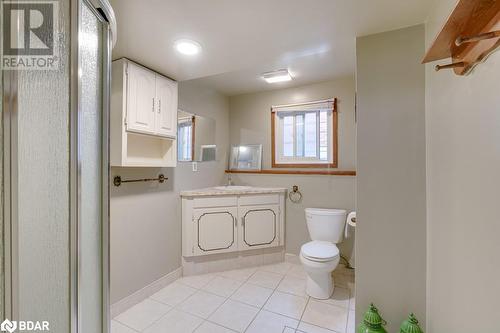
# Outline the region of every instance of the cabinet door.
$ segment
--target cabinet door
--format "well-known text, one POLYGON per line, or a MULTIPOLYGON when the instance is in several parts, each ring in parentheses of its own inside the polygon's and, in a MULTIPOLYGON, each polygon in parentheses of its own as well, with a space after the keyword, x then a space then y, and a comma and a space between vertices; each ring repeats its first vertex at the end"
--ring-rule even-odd
POLYGON ((155 134, 155 74, 148 70, 134 64, 128 62, 127 89, 127 106, 126 129, 129 131, 147 134, 155 134))
POLYGON ((236 228, 237 208, 226 208, 222 207, 220 208, 194 209, 194 213, 193 217, 195 225, 195 247, 194 252, 199 255, 215 253, 229 252, 237 250, 237 235, 236 228))
POLYGON ((158 135, 170 137, 175 137, 177 129, 177 119, 178 97, 178 90, 177 83, 157 74, 156 77, 156 97, 158 105, 157 104, 156 127, 156 131, 158 135))
POLYGON ((240 250, 277 246, 279 243, 279 230, 278 226, 280 219, 280 211, 278 205, 264 205, 260 206, 252 206, 240 207, 239 214, 242 224, 242 228, 240 228, 240 250))

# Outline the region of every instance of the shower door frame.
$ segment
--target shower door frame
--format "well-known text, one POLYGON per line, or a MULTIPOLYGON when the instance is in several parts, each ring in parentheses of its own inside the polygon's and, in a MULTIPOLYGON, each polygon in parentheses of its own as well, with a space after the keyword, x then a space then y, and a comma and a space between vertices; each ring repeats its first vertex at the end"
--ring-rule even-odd
MULTIPOLYGON (((109 244, 109 125, 112 39, 110 26, 107 21, 90 0, 70 0, 70 65, 69 145, 69 192, 70 196, 69 239, 69 299, 70 333, 81 333, 79 293, 80 295, 80 216, 79 212, 81 175, 81 162, 79 154, 79 123, 80 113, 79 102, 81 83, 79 75, 79 32, 81 24, 80 6, 86 5, 90 8, 102 24, 102 105, 101 132, 102 136, 101 155, 101 208, 101 267, 102 293, 101 298, 102 310, 102 333, 108 333, 110 329, 110 303, 109 244)), ((18 73, 14 70, 1 71, 2 89, 2 110, 1 119, 3 127, 2 137, 3 141, 3 180, 3 214, 3 247, 4 273, 2 302, 4 318, 19 320, 18 275, 18 153, 18 73)), ((104 0, 96 0, 96 5, 103 4, 104 0)))
POLYGON ((70 259, 70 296, 71 333, 82 333, 80 320, 81 314, 80 299, 81 283, 81 239, 80 235, 81 225, 81 219, 79 211, 79 204, 81 200, 81 162, 79 154, 79 140, 82 134, 79 127, 80 111, 79 105, 81 88, 79 42, 79 33, 81 25, 81 6, 86 6, 91 10, 102 25, 102 45, 103 49, 102 56, 103 63, 102 72, 102 113, 101 124, 102 128, 101 165, 102 178, 101 199, 101 247, 102 293, 101 297, 102 327, 102 333, 110 333, 110 300, 109 227, 109 123, 110 101, 111 67, 111 30, 107 21, 90 0, 71 0, 71 65, 70 148, 70 259))

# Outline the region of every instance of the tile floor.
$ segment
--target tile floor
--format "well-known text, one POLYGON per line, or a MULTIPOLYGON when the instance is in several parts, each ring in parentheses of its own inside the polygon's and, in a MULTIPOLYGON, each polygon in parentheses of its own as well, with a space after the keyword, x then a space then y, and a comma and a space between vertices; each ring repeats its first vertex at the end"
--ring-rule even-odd
POLYGON ((305 273, 301 265, 286 263, 277 264, 181 278, 150 297, 114 318, 111 325, 111 333, 187 333, 191 332, 202 333, 232 333, 236 332, 257 333, 354 333, 354 271, 339 265, 334 274, 336 287, 333 296, 327 300, 314 300, 305 294, 305 273))

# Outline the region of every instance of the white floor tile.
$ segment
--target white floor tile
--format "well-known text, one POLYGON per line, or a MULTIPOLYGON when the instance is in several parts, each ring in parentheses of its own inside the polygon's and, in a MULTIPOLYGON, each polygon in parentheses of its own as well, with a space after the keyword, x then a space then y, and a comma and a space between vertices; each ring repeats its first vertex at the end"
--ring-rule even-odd
POLYGON ((286 262, 282 262, 276 264, 266 265, 259 268, 261 270, 272 272, 280 274, 285 274, 289 271, 292 266, 292 264, 286 262))
POLYGON ((275 273, 258 270, 258 271, 253 274, 248 280, 247 282, 264 287, 272 289, 275 289, 278 285, 283 277, 283 276, 284 275, 275 273))
POLYGON ((339 333, 334 331, 328 329, 319 327, 314 325, 309 324, 304 322, 300 322, 297 332, 298 333, 339 333))
POLYGON ((335 287, 333 295, 328 299, 326 300, 319 300, 319 301, 333 305, 341 306, 342 307, 347 308, 349 307, 350 297, 350 293, 348 289, 343 288, 339 287, 335 287))
POLYGON ((206 321, 194 332, 197 333, 234 333, 235 331, 226 328, 216 324, 206 321))
POLYGON ((297 277, 306 279, 307 275, 302 265, 292 265, 292 266, 288 272, 287 271, 287 275, 291 275, 297 277))
POLYGON ((203 319, 174 309, 168 313, 158 321, 151 326, 144 330, 144 333, 189 333, 194 331, 203 321, 203 319))
POLYGON ((277 290, 280 291, 293 294, 298 296, 307 297, 306 290, 306 279, 304 279, 289 275, 288 275, 283 278, 283 279, 278 286, 277 290))
POLYGON ((273 292, 273 290, 248 283, 244 283, 231 297, 231 299, 247 304, 254 306, 259 308, 262 307, 273 292))
POLYGON ((349 302, 349 309, 351 310, 355 310, 355 297, 354 293, 356 292, 352 291, 351 290, 351 294, 349 302))
POLYGON ((209 321, 223 326, 234 330, 240 332, 244 332, 245 330, 252 321, 259 311, 257 308, 241 303, 229 300, 216 310, 216 312, 209 317, 209 321))
POLYGON ((218 273, 217 274, 217 275, 242 282, 245 282, 252 275, 256 272, 257 268, 248 268, 246 269, 241 269, 226 271, 218 273))
POLYGON ((297 296, 285 293, 275 291, 264 306, 264 309, 273 312, 297 319, 300 319, 305 308, 307 303, 307 298, 297 296))
POLYGON ((209 292, 226 298, 233 294, 237 289, 241 286, 242 282, 217 276, 204 287, 201 289, 209 292))
POLYGON ((134 329, 140 331, 147 327, 160 318, 172 309, 170 306, 166 305, 150 299, 146 299, 127 310, 116 317, 114 319, 125 325, 134 329))
POLYGON ((196 292, 196 289, 190 287, 180 283, 174 282, 151 296, 151 298, 157 301, 173 306, 177 305, 183 301, 196 292))
POLYGON ((215 274, 205 274, 201 275, 195 275, 183 277, 175 281, 196 289, 200 289, 207 285, 209 282, 215 278, 215 274))
POLYGON ((186 312, 206 319, 221 305, 225 302, 226 298, 219 296, 200 290, 198 291, 183 302, 177 307, 178 309, 186 312))
POLYGON ((296 320, 277 314, 263 310, 262 310, 253 321, 245 333, 281 333, 288 327, 294 329, 290 332, 294 332, 299 322, 296 320))
POLYGON ((111 333, 136 333, 138 332, 114 320, 112 320, 111 323, 111 333))
POLYGON ((310 299, 303 316, 302 319, 304 322, 325 328, 341 333, 345 333, 347 322, 348 310, 349 309, 321 302, 316 300, 310 299))
POLYGON ((285 328, 282 333, 297 333, 300 332, 295 329, 289 327, 285 327, 285 328))
POLYGON ((354 310, 350 310, 348 315, 347 328, 346 333, 355 333, 356 322, 355 319, 355 312, 354 310))

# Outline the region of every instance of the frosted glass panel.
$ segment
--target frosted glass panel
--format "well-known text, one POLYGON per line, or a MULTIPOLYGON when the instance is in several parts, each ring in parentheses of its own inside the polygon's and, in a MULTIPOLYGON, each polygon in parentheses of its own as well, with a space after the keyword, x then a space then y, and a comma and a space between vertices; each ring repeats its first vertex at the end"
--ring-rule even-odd
POLYGON ((102 325, 102 249, 101 245, 102 217, 102 197, 101 193, 102 185, 102 161, 101 157, 102 137, 102 67, 102 27, 100 22, 93 13, 86 5, 82 3, 81 14, 81 25, 79 35, 80 74, 79 127, 79 141, 81 176, 80 181, 80 249, 81 253, 80 262, 80 318, 81 332, 100 332, 102 325))
POLYGON ((13 188, 17 189, 17 207, 12 208, 17 214, 18 288, 18 317, 28 320, 46 320, 50 322, 50 332, 70 332, 70 299, 69 234, 70 230, 69 217, 69 147, 70 65, 69 61, 70 39, 70 1, 59 1, 59 12, 57 34, 63 37, 55 39, 59 50, 60 63, 58 70, 19 70, 17 126, 17 148, 17 160, 12 161, 14 170, 17 174, 17 184, 13 184, 13 188))

